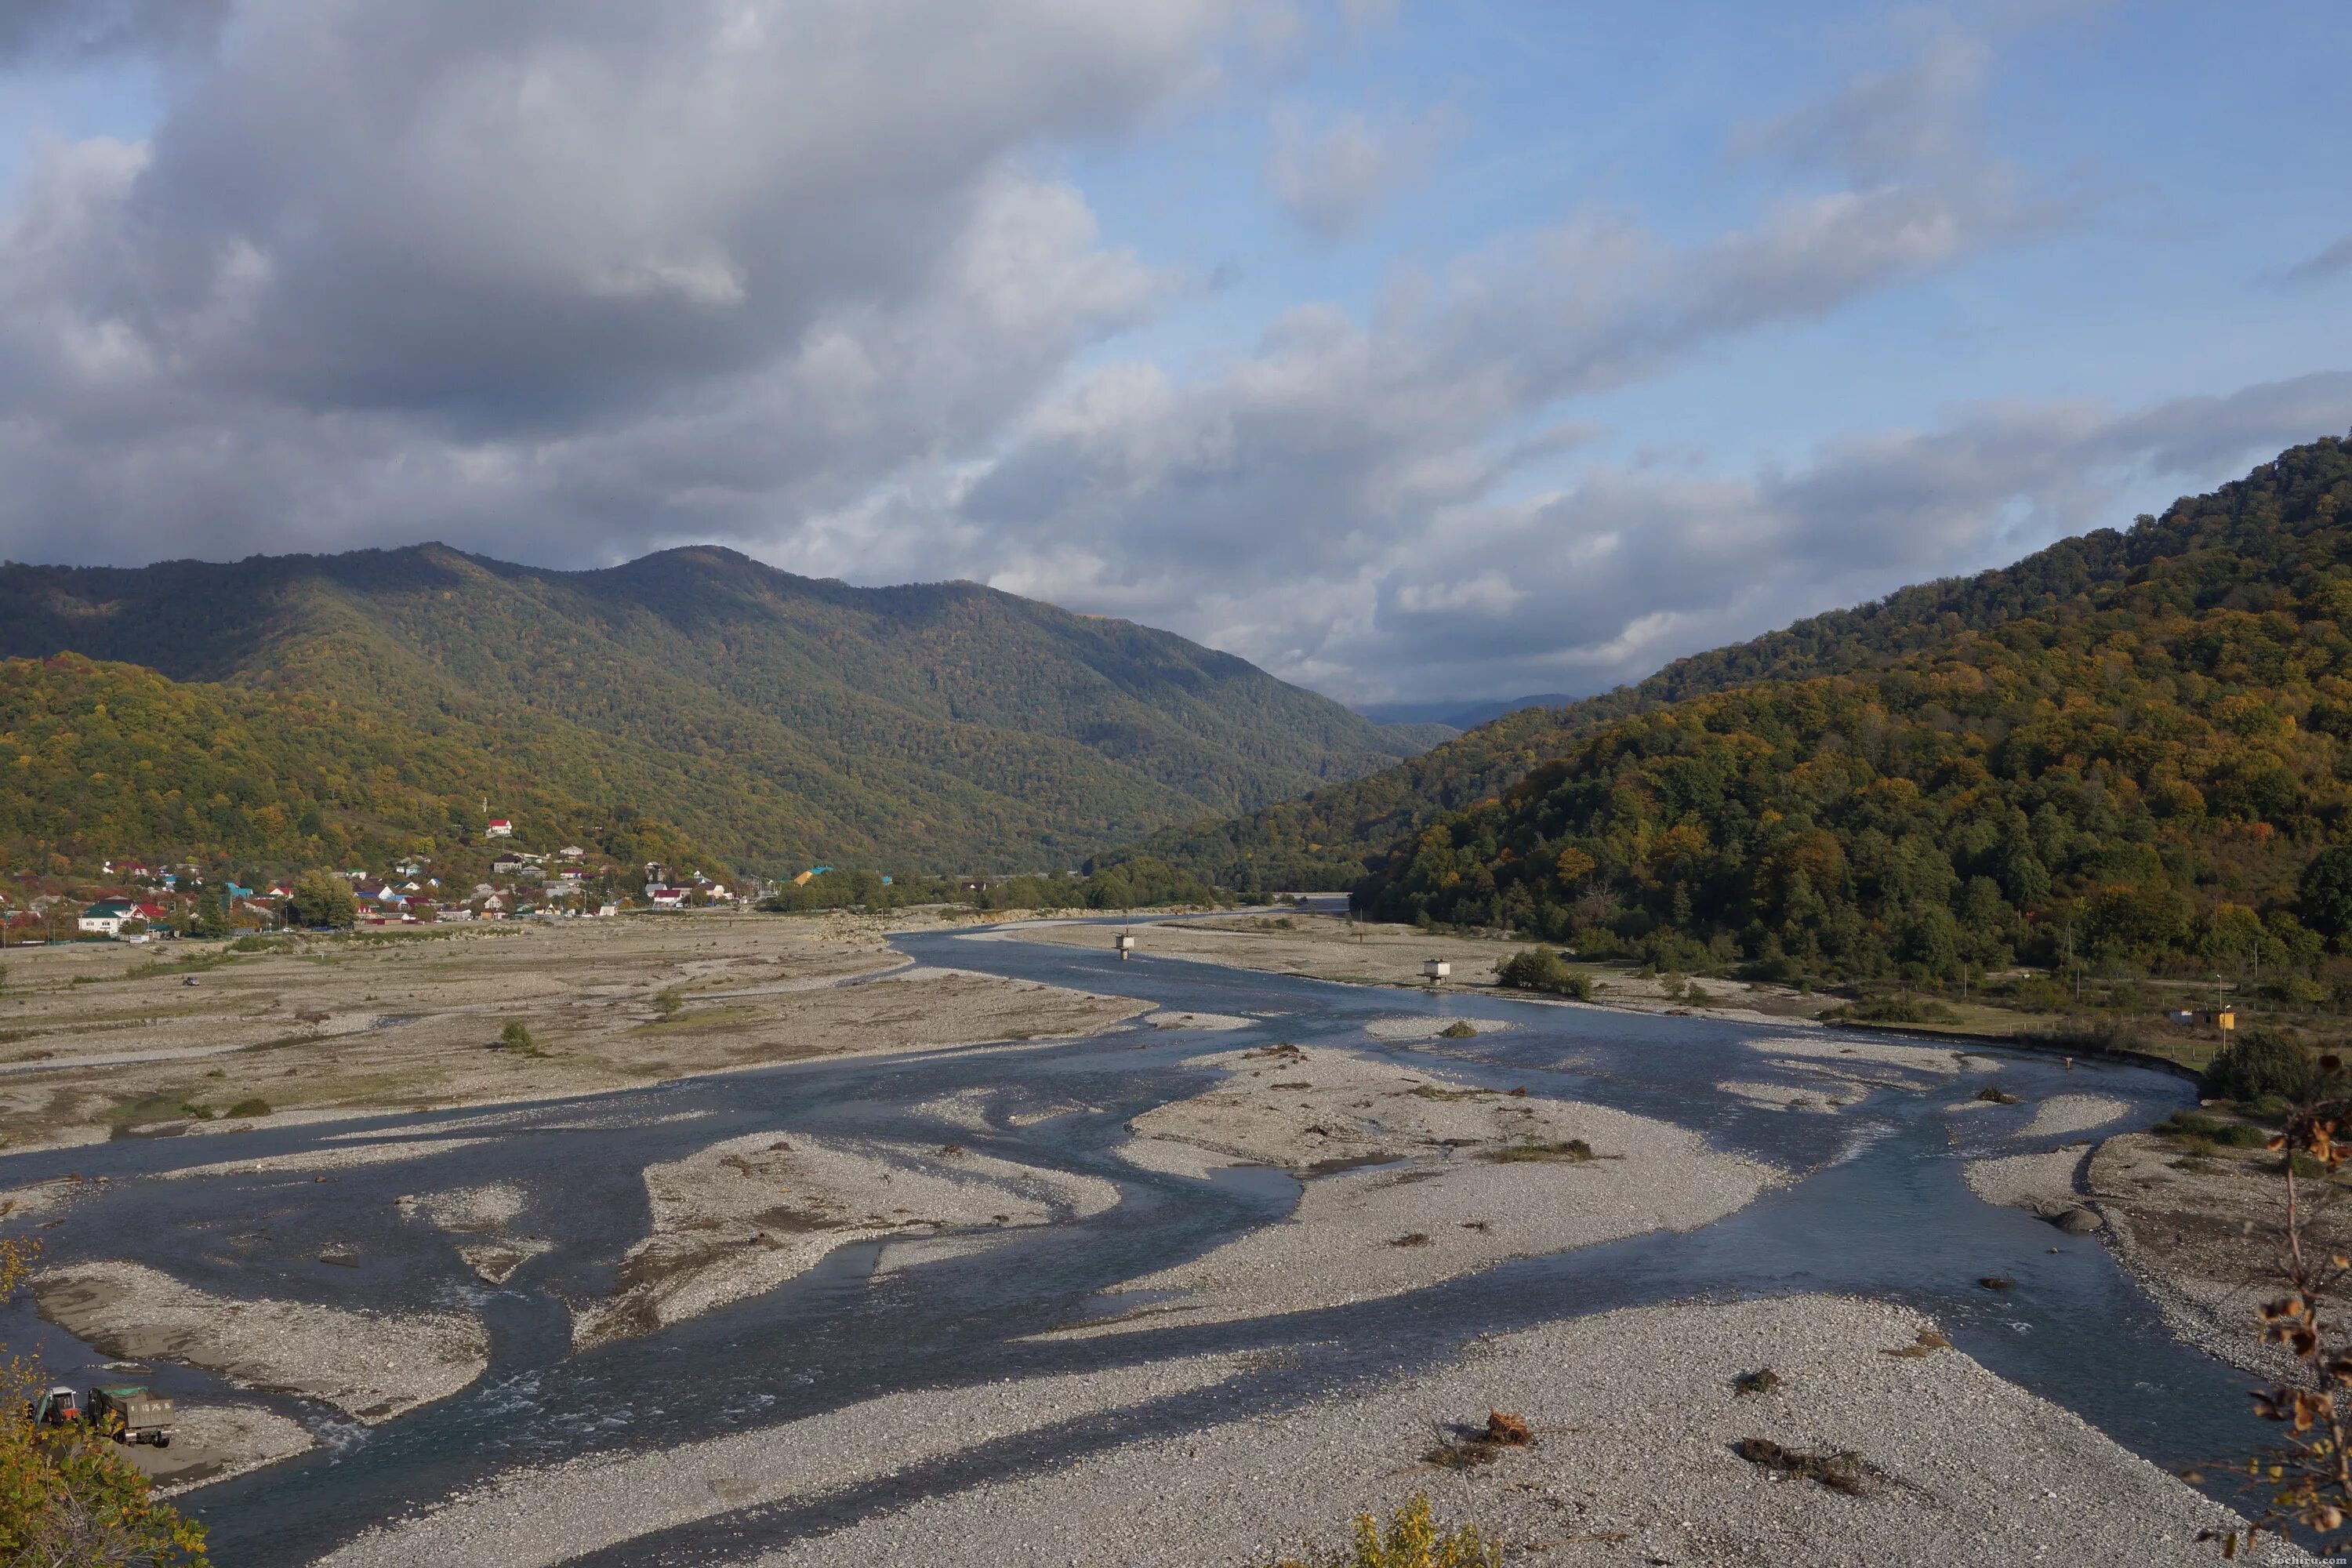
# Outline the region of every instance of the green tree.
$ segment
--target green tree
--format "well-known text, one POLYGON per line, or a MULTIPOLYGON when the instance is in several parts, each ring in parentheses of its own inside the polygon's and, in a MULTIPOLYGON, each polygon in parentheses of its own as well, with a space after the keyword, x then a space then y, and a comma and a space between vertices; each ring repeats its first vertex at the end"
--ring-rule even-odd
POLYGON ((2297 907, 2304 924, 2329 938, 2340 941, 2352 928, 2352 846, 2338 845, 2323 849, 2305 864, 2297 886, 2297 907))
POLYGON ((1535 990, 1572 996, 1580 1000, 1591 1000, 1593 987, 1589 977, 1571 969, 1557 952, 1547 946, 1528 947, 1496 964, 1497 984, 1507 988, 1535 990))
POLYGON ((2264 1029, 2247 1029, 2211 1061, 2200 1080, 2200 1091, 2201 1098, 2252 1100, 2273 1094, 2299 1103, 2313 1094, 2320 1085, 2319 1068, 2308 1051, 2291 1036, 2264 1029))
POLYGON ((304 872, 294 884, 287 907, 293 924, 307 926, 348 926, 356 922, 358 900, 345 880, 322 868, 304 872))

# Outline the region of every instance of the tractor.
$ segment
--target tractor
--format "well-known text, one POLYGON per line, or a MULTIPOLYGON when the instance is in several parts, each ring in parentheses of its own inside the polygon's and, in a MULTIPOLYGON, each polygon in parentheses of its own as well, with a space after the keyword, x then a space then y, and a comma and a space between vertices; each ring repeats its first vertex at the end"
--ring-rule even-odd
POLYGON ((65 1426, 82 1418, 74 1392, 69 1386, 58 1385, 50 1388, 26 1405, 26 1418, 37 1426, 65 1426))

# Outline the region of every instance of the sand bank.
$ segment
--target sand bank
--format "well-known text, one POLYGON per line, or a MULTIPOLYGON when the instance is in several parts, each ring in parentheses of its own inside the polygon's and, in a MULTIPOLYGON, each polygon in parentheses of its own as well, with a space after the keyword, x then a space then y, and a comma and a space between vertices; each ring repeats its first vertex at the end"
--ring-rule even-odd
POLYGON ((1261 1561, 1307 1542, 1338 1547, 1355 1510, 1387 1510, 1422 1492, 1451 1521, 1472 1520, 1528 1563, 1807 1564, 1807 1568, 2002 1568, 2043 1557, 2207 1568, 2215 1548, 2195 1540, 2199 1528, 2229 1526, 2232 1516, 2060 1408, 2025 1393, 1955 1350, 1898 1358, 1929 1323, 1904 1308, 1836 1297, 1803 1297, 1721 1304, 1681 1304, 1615 1312, 1491 1338, 1455 1364, 1301 1408, 1114 1447, 1035 1474, 934 1497, 763 1554, 759 1568, 827 1568, 843 1563, 929 1568, 1002 1563, 1003 1542, 1020 1541, 1024 1562, 1146 1568, 1196 1568, 1261 1561), (1864 1496, 1848 1496, 1806 1481, 1780 1481, 1734 1451, 1748 1436, 1802 1450, 1854 1451, 1867 1468, 1864 1496), (1429 1466, 1422 1458, 1452 1430, 1481 1426, 1493 1407, 1524 1415, 1535 1443, 1466 1469, 1429 1466), (1769 1394, 1738 1395, 1731 1380, 1769 1366, 1780 1381, 1769 1394))
POLYGON ((1125 1282, 1120 1290, 1186 1290, 1186 1300, 1145 1310, 1130 1320, 1062 1331, 1081 1335, 1311 1310, 1415 1289, 1519 1257, 1568 1250, 1657 1228, 1695 1229, 1742 1206, 1780 1173, 1712 1149, 1695 1132, 1596 1105, 1487 1089, 1346 1050, 1275 1047, 1212 1058, 1231 1070, 1223 1086, 1137 1117, 1122 1154, 1150 1168, 1192 1174, 1223 1163, 1284 1166, 1307 1181, 1291 1218, 1231 1241, 1198 1259, 1125 1282))
POLYGON ((158 1173, 161 1180, 248 1174, 311 1173, 434 1157, 488 1142, 478 1138, 393 1139, 373 1143, 357 1143, 279 1155, 214 1163, 158 1173))
POLYGON ((2058 1095, 2040 1103, 2031 1122, 2018 1135, 2022 1138, 2034 1138, 2087 1131, 2106 1126, 2135 1111, 2132 1103, 2113 1097, 2076 1094, 2058 1095))
POLYGON ((2046 1215, 2081 1205, 2076 1184, 2085 1171, 2093 1151, 2090 1144, 2083 1143, 2055 1151, 2014 1155, 1969 1162, 1963 1174, 1971 1191, 1987 1203, 2026 1208, 2046 1215))
POLYGON ((574 1310, 573 1340, 580 1347, 641 1334, 774 1288, 847 1243, 913 1230, 1040 1225, 1100 1212, 1118 1201, 1113 1184, 1006 1162, 961 1149, 771 1131, 721 1141, 677 1162, 651 1166, 644 1173, 652 1216, 651 1233, 624 1258, 614 1296, 574 1310))
POLYGON ((1508 1022, 1444 1016, 1430 1016, 1400 1015, 1372 1020, 1365 1026, 1366 1033, 1375 1039, 1396 1042, 1433 1040, 1449 1029, 1467 1028, 1476 1035, 1501 1033, 1519 1026, 1508 1022))
MULTIPOLYGON (((368 1532, 320 1561, 319 1568, 408 1568, 420 1563, 496 1563, 501 1568, 534 1568, 615 1546, 649 1533, 746 1508, 809 1499, 988 1442, 1221 1383, 1244 1368, 1241 1356, 1202 1356, 1128 1368, 892 1394, 784 1425, 643 1454, 603 1456, 509 1473, 430 1512, 368 1532)), ((999 1538, 987 1543, 987 1562, 1038 1561, 999 1538)))
POLYGON ((167 1497, 252 1470, 306 1451, 316 1444, 312 1434, 299 1423, 258 1405, 175 1402, 175 1426, 170 1447, 134 1444, 121 1450, 167 1497))
POLYGON ((422 1218, 442 1229, 467 1237, 457 1248, 460 1258, 486 1284, 501 1285, 524 1263, 552 1247, 550 1240, 520 1233, 514 1226, 528 1207, 528 1194, 512 1184, 492 1184, 423 1195, 404 1195, 395 1201, 402 1213, 422 1218))
POLYGON ((127 1262, 100 1262, 44 1271, 33 1282, 40 1315, 118 1360, 173 1360, 211 1370, 246 1386, 301 1395, 334 1405, 362 1423, 377 1423, 460 1390, 479 1375, 487 1365, 488 1340, 482 1326, 470 1316, 446 1311, 382 1313, 270 1299, 239 1300, 212 1295, 152 1268, 127 1262))

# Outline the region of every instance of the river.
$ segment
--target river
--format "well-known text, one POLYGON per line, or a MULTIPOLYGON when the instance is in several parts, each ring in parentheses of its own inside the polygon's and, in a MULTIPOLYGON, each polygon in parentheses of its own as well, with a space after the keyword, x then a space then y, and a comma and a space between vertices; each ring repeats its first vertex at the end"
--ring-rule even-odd
MULTIPOLYGON (((2058 1146, 2083 1135, 2015 1142, 2033 1101, 2060 1091, 2119 1098, 2140 1127, 2191 1100, 2187 1083, 2158 1071, 1982 1049, 2025 1105, 1956 1111, 1952 1076, 1916 1072, 1832 1116, 1767 1110, 1716 1091, 1717 1081, 1772 1076, 1751 1041, 1781 1034, 1818 1043, 1819 1030, 1348 986, 1150 957, 940 933, 900 940, 916 961, 1143 998, 1169 1009, 1255 1016, 1248 1030, 1212 1035, 1131 1026, 1079 1042, 803 1064, 515 1109, 489 1140, 412 1161, 331 1173, 132 1181, 177 1167, 335 1146, 354 1132, 432 1139, 480 1112, 388 1116, 220 1137, 129 1141, 0 1160, 0 1184, 73 1172, 113 1178, 47 1237, 47 1262, 130 1258, 228 1296, 268 1295, 356 1308, 464 1306, 489 1325, 490 1369, 466 1392, 367 1430, 295 1400, 253 1395, 304 1420, 326 1440, 312 1454, 190 1495, 221 1562, 267 1567, 307 1562, 359 1531, 517 1466, 751 1430, 901 1389, 1098 1368, 1203 1350, 1287 1346, 1282 1363, 1248 1375, 1244 1405, 1275 1406, 1454 1355, 1471 1336, 1554 1318, 1680 1298, 1840 1290, 1888 1298, 1933 1314, 1969 1354, 2168 1468, 2248 1450, 2268 1434, 2246 1411, 2246 1376, 2177 1342, 2102 1245, 1974 1198, 1960 1173, 1972 1154, 2058 1146), (1368 1048, 1495 1083, 1594 1101, 1696 1129, 1719 1147, 1807 1173, 1715 1225, 1510 1264, 1404 1297, 1279 1318, 1029 1344, 1022 1337, 1111 1309, 1097 1292, 1284 1215, 1299 1188, 1280 1172, 1234 1171, 1209 1183, 1138 1171, 1112 1153, 1129 1118, 1214 1081, 1196 1058, 1276 1039, 1368 1048), (1011 1237, 988 1252, 873 1279, 877 1244, 851 1245, 785 1288, 645 1338, 572 1355, 566 1300, 593 1299, 647 1223, 641 1170, 725 1138, 764 1130, 957 1138, 978 1152, 1115 1180, 1122 1201, 1092 1218, 1011 1237), (494 1182, 520 1185, 534 1200, 524 1228, 556 1244, 502 1288, 485 1287, 457 1260, 447 1236, 399 1215, 396 1196, 494 1182), (1433 1012, 1517 1025, 1472 1039, 1383 1046, 1363 1032, 1370 1019, 1433 1012), (975 1089, 990 1094, 987 1131, 945 1127, 909 1108, 975 1089), (1075 1101, 1096 1108, 1028 1123, 1022 1109, 1075 1101), (319 1261, 331 1242, 356 1252, 355 1268, 319 1261), (1996 1273, 2017 1282, 1998 1294, 1976 1282, 1996 1273)), ((908 1498, 1203 1418, 1206 1394, 1118 1413, 908 1471, 813 1506, 751 1510, 641 1539, 581 1563, 713 1564, 908 1498)), ((6 1340, 79 1384, 102 1359, 17 1303, 2 1317, 6 1340)), ((220 1392, 209 1374, 163 1366, 151 1381, 183 1398, 220 1392)))

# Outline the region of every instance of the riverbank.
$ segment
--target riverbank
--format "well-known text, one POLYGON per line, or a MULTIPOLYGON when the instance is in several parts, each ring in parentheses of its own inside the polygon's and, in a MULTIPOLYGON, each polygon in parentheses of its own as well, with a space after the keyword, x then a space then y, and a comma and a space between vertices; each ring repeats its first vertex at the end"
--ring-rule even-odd
POLYGON ((1720 1303, 1684 1302, 1545 1325, 1486 1340, 1453 1364, 1278 1411, 1083 1455, 1055 1469, 931 1498, 747 1560, 761 1568, 827 1568, 842 1563, 928 1568, 1002 1563, 1003 1542, 1020 1541, 1024 1562, 1171 1568, 1253 1563, 1312 1544, 1339 1547, 1357 1510, 1384 1514, 1419 1494, 1530 1564, 1807 1564, 1809 1568, 2007 1568, 2056 1551, 2075 1560, 2205 1568, 2215 1552, 2197 1532, 2237 1523, 2230 1512, 2115 1444, 2087 1424, 1944 1347, 1928 1319, 1886 1303, 1822 1295, 1720 1303), (1754 1438, 1798 1455, 1849 1455, 1828 1486, 1743 1458, 1738 1445, 1754 1438), (1523 1419, 1530 1443, 1490 1447, 1475 1442, 1496 1409, 1523 1419), (1762 1392, 1740 1393, 1738 1380, 1772 1373, 1762 1392))
POLYGON ((1150 1010, 1139 1001, 910 964, 887 944, 894 929, 953 930, 970 922, 905 911, 895 917, 671 914, 611 921, 385 931, 338 938, 287 938, 244 955, 214 944, 43 948, 10 961, 10 984, 0 995, 0 1142, 12 1152, 85 1143, 114 1135, 164 1135, 298 1124, 331 1117, 561 1098, 814 1058, 1083 1037, 1150 1010))
POLYGON ((843 1246, 892 1235, 935 1236, 962 1228, 1014 1228, 1083 1217, 1116 1205, 1118 1192, 1111 1183, 975 1154, 952 1142, 929 1150, 900 1142, 780 1134, 771 1131, 718 1142, 684 1159, 648 1167, 644 1173, 653 1228, 623 1259, 612 1297, 573 1308, 573 1342, 579 1348, 644 1334, 775 1288, 843 1246))

